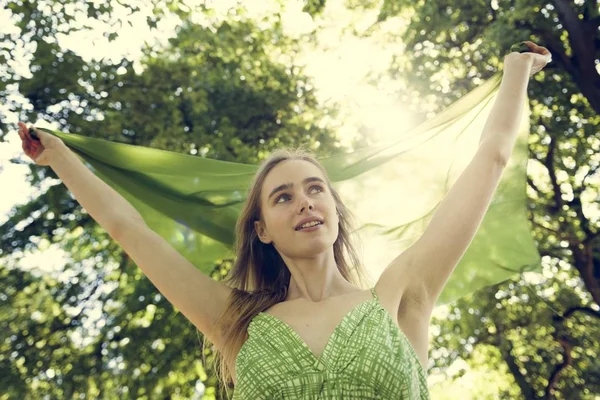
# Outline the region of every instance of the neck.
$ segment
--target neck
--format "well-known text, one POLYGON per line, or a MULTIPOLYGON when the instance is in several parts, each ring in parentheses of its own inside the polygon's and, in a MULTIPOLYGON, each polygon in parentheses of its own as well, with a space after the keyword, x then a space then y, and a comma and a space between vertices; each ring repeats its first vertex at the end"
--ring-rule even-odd
POLYGON ((311 258, 295 259, 283 258, 291 274, 286 301, 302 299, 312 302, 319 302, 331 297, 337 296, 354 291, 361 290, 344 279, 340 272, 334 259, 333 248, 329 252, 323 253, 311 258))

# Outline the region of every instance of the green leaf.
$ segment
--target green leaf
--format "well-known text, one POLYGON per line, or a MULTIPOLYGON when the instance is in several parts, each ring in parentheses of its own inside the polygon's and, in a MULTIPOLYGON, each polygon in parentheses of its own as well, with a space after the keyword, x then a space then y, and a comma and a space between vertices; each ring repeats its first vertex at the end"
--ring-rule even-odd
POLYGON ((305 0, 304 5, 302 11, 307 13, 310 14, 313 18, 323 12, 326 2, 326 0, 305 0))

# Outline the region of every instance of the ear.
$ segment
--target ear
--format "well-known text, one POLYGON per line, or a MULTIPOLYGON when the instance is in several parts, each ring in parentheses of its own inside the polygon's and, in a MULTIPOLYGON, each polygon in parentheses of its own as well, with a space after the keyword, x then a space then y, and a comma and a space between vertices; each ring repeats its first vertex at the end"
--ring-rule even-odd
POLYGON ((255 229, 259 238, 263 243, 267 244, 271 243, 271 241, 262 221, 255 221, 254 224, 255 229))

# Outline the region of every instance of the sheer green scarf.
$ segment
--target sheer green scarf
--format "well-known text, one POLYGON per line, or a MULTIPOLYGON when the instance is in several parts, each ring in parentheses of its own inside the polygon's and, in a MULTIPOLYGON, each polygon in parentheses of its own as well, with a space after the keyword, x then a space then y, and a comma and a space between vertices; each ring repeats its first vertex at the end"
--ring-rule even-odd
MULTIPOLYGON (((431 119, 412 129, 399 128, 397 140, 318 160, 326 169, 334 187, 359 221, 355 238, 365 266, 374 283, 387 264, 419 238, 442 200, 476 152, 481 134, 498 90, 502 76, 498 73, 431 119)), ((126 198, 140 213, 147 224, 201 271, 207 274, 214 268, 216 260, 233 257, 234 228, 245 198, 247 188, 256 170, 256 165, 228 162, 108 141, 55 131, 47 131, 60 138, 102 179, 126 198)), ((540 257, 531 234, 526 214, 526 169, 528 158, 529 108, 526 104, 516 146, 490 206, 476 235, 438 299, 438 305, 450 302, 481 288, 501 282, 522 272, 540 270, 540 257)))

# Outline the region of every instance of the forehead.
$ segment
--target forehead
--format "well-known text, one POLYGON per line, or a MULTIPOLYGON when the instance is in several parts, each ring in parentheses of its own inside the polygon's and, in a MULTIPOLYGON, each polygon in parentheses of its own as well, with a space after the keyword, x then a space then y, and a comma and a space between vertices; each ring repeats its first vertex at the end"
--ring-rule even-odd
POLYGON ((288 160, 280 163, 271 170, 266 177, 263 185, 262 196, 264 201, 267 198, 272 189, 280 185, 289 183, 293 183, 295 187, 302 184, 301 183, 303 179, 311 176, 319 177, 325 181, 326 180, 321 171, 317 166, 310 162, 302 160, 288 160))

